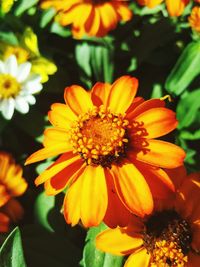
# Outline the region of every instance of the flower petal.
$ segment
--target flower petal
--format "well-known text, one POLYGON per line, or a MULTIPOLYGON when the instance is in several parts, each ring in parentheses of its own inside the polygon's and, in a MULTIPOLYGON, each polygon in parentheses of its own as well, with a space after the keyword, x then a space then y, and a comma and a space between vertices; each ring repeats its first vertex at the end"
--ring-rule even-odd
POLYGON ((12 76, 17 77, 17 72, 18 66, 16 57, 13 55, 11 55, 5 62, 4 69, 5 73, 7 73, 11 75, 12 76))
POLYGON ((137 251, 128 258, 124 266, 125 267, 148 267, 150 262, 151 254, 146 251, 148 250, 144 249, 140 249, 142 250, 137 251))
MULTIPOLYGON (((137 233, 136 235, 133 231, 132 235, 127 234, 127 231, 130 232, 130 230, 126 228, 116 228, 114 229, 108 229, 99 234, 96 238, 96 246, 99 250, 116 255, 125 255, 130 254, 133 250, 142 246, 143 242, 142 238, 137 233)), ((143 266, 142 264, 140 267, 143 266)))
POLYGON ((37 186, 42 183, 53 177, 58 174, 64 169, 72 165, 73 167, 73 163, 80 159, 80 157, 79 156, 75 156, 72 152, 68 152, 70 153, 66 153, 63 155, 55 162, 44 171, 36 178, 35 182, 36 186, 37 186))
POLYGON ((68 142, 68 134, 66 130, 55 128, 49 128, 44 131, 44 136, 43 145, 46 147, 54 146, 56 144, 66 144, 64 143, 68 142))
POLYGON ((184 150, 177 146, 173 144, 164 141, 158 140, 146 140, 146 143, 144 148, 140 147, 140 151, 136 154, 136 159, 145 163, 155 166, 165 168, 175 168, 179 166, 183 165, 183 161, 185 157, 185 153, 184 150))
POLYGON ((176 119, 176 114, 172 111, 166 108, 152 108, 140 114, 136 117, 135 116, 134 121, 137 121, 142 127, 146 129, 147 133, 148 133, 147 138, 156 138, 167 134, 175 129, 178 123, 176 119))
POLYGON ((20 113, 24 114, 28 113, 29 109, 29 106, 26 100, 24 100, 26 99, 20 96, 17 96, 15 99, 15 105, 16 111, 17 109, 20 113))
POLYGON ((152 195, 148 186, 148 185, 143 176, 135 166, 127 161, 126 163, 121 166, 114 166, 111 170, 113 174, 116 189, 119 196, 121 200, 127 208, 135 214, 139 215, 139 216, 143 217, 147 214, 151 213, 153 209, 153 202, 152 195))
POLYGON ((66 102, 74 113, 77 115, 79 115, 87 112, 93 108, 93 106, 92 101, 88 93, 81 87, 77 85, 73 85, 69 87, 68 87, 65 89, 64 98, 66 102))
POLYGON ((104 169, 105 174, 107 183, 108 193, 108 206, 106 212, 106 214, 103 220, 110 228, 114 228, 118 226, 123 227, 124 227, 129 224, 129 223, 133 216, 130 212, 123 204, 119 198, 116 192, 114 184, 113 178, 108 170, 104 169))
POLYGON ((39 150, 34 153, 28 157, 27 161, 26 159, 25 165, 26 165, 40 161, 41 161, 48 158, 59 155, 60 154, 68 152, 71 152, 71 147, 66 142, 65 146, 63 143, 49 147, 46 147, 39 150))
POLYGON ((188 264, 187 262, 186 267, 199 267, 200 259, 200 255, 198 254, 197 254, 190 252, 188 256, 188 264))
POLYGON ((124 114, 131 104, 132 103, 137 91, 138 85, 138 80, 129 76, 122 76, 122 77, 116 80, 112 85, 110 93, 108 99, 107 107, 109 107, 113 113, 120 113, 124 114))
POLYGON ((105 215, 107 207, 108 201, 107 187, 104 172, 102 167, 101 166, 95 167, 91 166, 87 166, 84 173, 82 174, 84 180, 82 185, 81 200, 81 218, 82 222, 85 227, 89 227, 98 225, 103 219, 105 215))
POLYGON ((3 99, 0 103, 0 109, 4 118, 8 120, 10 120, 13 116, 14 112, 15 102, 13 98, 9 98, 7 99, 3 99))
POLYGON ((27 78, 30 72, 31 68, 31 64, 30 62, 26 62, 24 63, 19 65, 18 69, 17 78, 18 82, 20 83, 24 82, 27 78))
POLYGON ((131 109, 129 113, 127 113, 126 117, 129 119, 133 120, 136 117, 142 113, 143 113, 148 110, 154 108, 163 107, 165 106, 165 102, 163 100, 157 99, 151 99, 143 102, 139 105, 137 105, 135 109, 131 109))
MULTIPOLYGON (((45 191, 47 195, 55 195, 59 193, 66 188, 66 187, 70 180, 72 180, 76 174, 78 170, 80 170, 83 165, 83 160, 77 157, 76 156, 72 162, 72 160, 68 160, 68 165, 63 169, 45 182, 45 191)), ((50 170, 46 170, 46 172, 51 172, 54 167, 53 166, 50 170)))
POLYGON ((48 116, 49 120, 53 126, 63 129, 68 130, 70 129, 72 121, 76 120, 77 118, 76 116, 68 106, 64 104, 58 103, 56 103, 51 106, 51 111, 49 111, 48 116))
POLYGON ((91 93, 92 100, 95 106, 100 106, 102 105, 107 106, 107 102, 111 87, 111 85, 107 83, 103 83, 99 82, 93 86, 91 93))

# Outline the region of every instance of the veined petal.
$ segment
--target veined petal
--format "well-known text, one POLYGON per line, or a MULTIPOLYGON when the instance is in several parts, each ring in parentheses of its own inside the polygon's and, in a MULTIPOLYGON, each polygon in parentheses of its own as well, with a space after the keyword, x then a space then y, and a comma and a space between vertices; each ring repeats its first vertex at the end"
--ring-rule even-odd
POLYGON ((116 189, 119 196, 121 200, 127 208, 135 214, 139 215, 139 216, 143 217, 147 214, 151 213, 153 209, 153 201, 151 192, 148 185, 143 176, 137 168, 131 163, 130 164, 127 160, 122 166, 115 166, 111 169, 114 179, 116 189))
POLYGON ((70 129, 72 121, 76 120, 77 118, 77 117, 67 105, 59 103, 56 103, 51 106, 51 110, 48 114, 49 120, 54 127, 55 125, 55 127, 67 130, 70 129))
POLYGON ((57 163, 54 163, 53 166, 51 166, 48 168, 37 177, 35 181, 36 186, 37 186, 42 183, 53 177, 65 168, 69 166, 81 158, 79 156, 75 156, 72 152, 68 154, 66 154, 66 157, 67 159, 57 163))
POLYGON ((126 117, 131 120, 132 120, 136 117, 142 113, 143 113, 148 110, 154 108, 163 107, 165 106, 165 102, 163 100, 157 99, 151 99, 143 102, 139 105, 137 105, 135 109, 132 109, 128 112, 127 113, 126 117))
POLYGON ((87 166, 83 175, 82 174, 84 180, 82 185, 81 200, 81 218, 82 222, 85 227, 89 227, 98 225, 103 219, 104 218, 107 207, 108 202, 108 198, 106 182, 103 168, 101 166, 95 167, 91 166, 87 166))
POLYGON ((103 83, 99 82, 93 86, 91 93, 92 100, 95 106, 100 106, 102 105, 107 106, 107 102, 111 87, 111 85, 107 83, 103 83))
POLYGON ((155 166, 165 168, 175 168, 182 165, 185 157, 185 153, 184 150, 177 146, 173 144, 164 141, 156 140, 148 140, 146 141, 146 145, 144 148, 140 147, 140 151, 136 154, 136 159, 145 163, 155 166))
POLYGON ((65 146, 63 143, 49 147, 46 147, 39 150, 34 153, 28 157, 28 158, 25 163, 25 165, 26 165, 40 161, 41 161, 50 157, 56 156, 63 153, 70 152, 71 150, 71 149, 70 145, 66 142, 65 146))
POLYGON ((104 171, 105 173, 108 191, 108 206, 106 212, 106 214, 103 220, 110 228, 114 228, 118 226, 123 227, 127 226, 131 220, 133 216, 133 215, 124 205, 119 198, 115 189, 113 178, 108 170, 105 169, 104 171))
POLYGON ((151 254, 146 252, 148 251, 147 250, 143 248, 144 249, 142 249, 138 251, 137 251, 131 255, 130 255, 125 264, 124 267, 148 267, 150 262, 151 254))
POLYGON ((167 134, 175 129, 178 123, 176 119, 176 114, 172 111, 166 108, 152 108, 134 118, 134 121, 136 121, 141 124, 146 129, 147 133, 147 138, 156 138, 167 134))
POLYGON ((100 23, 100 15, 96 7, 92 6, 91 12, 90 15, 89 15, 87 20, 84 25, 85 32, 89 35, 94 36, 96 35, 99 29, 100 23))
MULTIPOLYGON (((133 250, 142 246, 143 242, 142 238, 137 234, 132 233, 132 235, 127 234, 127 228, 117 228, 113 229, 108 229, 99 234, 96 238, 96 246, 98 249, 103 251, 109 253, 117 255, 126 255, 130 254, 133 250)), ((140 267, 143 266, 142 264, 140 267)))
POLYGON ((91 99, 87 92, 81 87, 77 85, 73 85, 71 86, 66 88, 65 90, 64 97, 66 102, 74 113, 77 115, 79 115, 87 112, 93 108, 93 104, 91 99))
MULTIPOLYGON (((77 171, 79 171, 83 165, 83 160, 77 157, 73 159, 75 160, 73 161, 69 160, 68 163, 68 165, 63 169, 45 182, 45 191, 47 195, 55 195, 61 192, 61 191, 65 189, 65 188, 68 184, 74 177, 75 174, 76 176, 77 171)), ((49 170, 46 170, 50 172, 54 167, 49 170)))
POLYGON ((122 77, 116 80, 112 85, 110 93, 108 99, 107 107, 109 107, 113 113, 120 113, 124 114, 131 104, 132 103, 137 91, 138 85, 138 80, 129 76, 122 76, 122 77))

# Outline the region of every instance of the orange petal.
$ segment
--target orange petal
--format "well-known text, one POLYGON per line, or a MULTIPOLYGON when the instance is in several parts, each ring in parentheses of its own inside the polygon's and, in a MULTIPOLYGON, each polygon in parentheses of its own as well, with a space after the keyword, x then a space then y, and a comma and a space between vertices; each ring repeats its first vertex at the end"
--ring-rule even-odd
POLYGON ((115 186, 118 194, 121 200, 127 208, 135 214, 136 214, 142 217, 146 214, 150 214, 152 212, 153 208, 153 202, 152 195, 148 186, 148 185, 143 176, 139 171, 132 163, 127 162, 121 166, 114 166, 111 170, 113 174, 114 178, 115 186))
MULTIPOLYGON (((55 195, 59 193, 64 190, 70 181, 71 180, 73 179, 77 172, 83 165, 83 160, 79 158, 80 159, 76 159, 76 161, 72 162, 70 161, 68 166, 67 166, 62 170, 58 173, 49 179, 45 181, 45 193, 48 195, 55 195)), ((52 170, 47 170, 50 171, 52 170)), ((85 166, 84 167, 85 169, 85 166)))
POLYGON ((9 200, 11 196, 10 195, 7 191, 5 186, 0 184, 0 197, 1 195, 0 200, 0 206, 1 208, 4 204, 5 206, 5 203, 9 200))
POLYGON ((56 145, 56 144, 53 146, 43 148, 37 151, 28 157, 28 158, 25 163, 25 165, 26 165, 40 161, 41 161, 48 158, 56 156, 63 153, 70 152, 72 150, 70 145, 66 142, 64 145, 63 143, 56 145))
POLYGON ((165 171, 159 168, 152 167, 142 163, 134 162, 133 162, 145 178, 145 179, 148 184, 152 194, 154 198, 160 198, 158 199, 169 197, 175 190, 174 185, 172 181, 165 171))
POLYGON ((142 249, 138 251, 137 251, 128 258, 124 266, 125 267, 148 267, 150 263, 151 254, 146 252, 148 251, 146 249, 142 249))
POLYGON ((176 119, 176 114, 172 111, 166 108, 152 108, 140 114, 136 117, 135 116, 134 121, 137 121, 147 132, 147 138, 156 138, 167 134, 175 129, 178 123, 176 119))
POLYGON ((89 227, 98 225, 103 219, 105 215, 108 203, 108 199, 107 188, 104 172, 102 167, 100 166, 96 167, 88 166, 87 167, 82 175, 84 180, 82 185, 81 200, 81 218, 82 222, 85 227, 89 227))
POLYGON ((116 3, 118 2, 113 2, 113 5, 117 12, 120 17, 120 20, 125 21, 127 21, 131 19, 133 14, 132 13, 132 12, 126 4, 120 2, 116 3))
POLYGON ((189 2, 189 0, 175 0, 177 1, 171 0, 166 0, 166 4, 168 12, 170 15, 171 16, 178 16, 182 15, 183 12, 186 6, 189 2))
POLYGON ((74 113, 77 115, 83 114, 87 112, 93 108, 92 100, 91 99, 88 93, 81 87, 77 85, 73 85, 71 86, 66 88, 64 93, 64 97, 66 102, 74 113))
POLYGON ((87 20, 84 24, 84 28, 86 33, 91 36, 95 36, 99 30, 100 24, 100 15, 97 8, 93 6, 92 5, 92 9, 90 15, 89 15, 87 20))
POLYGON ((66 130, 54 128, 49 128, 44 131, 44 136, 43 145, 46 147, 54 146, 56 144, 66 144, 64 143, 68 142, 68 134, 66 130))
POLYGON ((187 174, 186 169, 183 164, 182 166, 172 169, 166 169, 165 171, 173 182, 174 185, 176 189, 179 189, 182 184, 186 178, 187 174))
POLYGON ((16 223, 23 218, 24 212, 24 210, 19 201, 14 198, 11 198, 6 204, 3 208, 2 206, 2 210, 11 220, 11 221, 16 223))
POLYGON ((128 116, 128 114, 132 112, 134 110, 141 104, 145 101, 144 100, 142 97, 135 97, 133 100, 132 104, 130 105, 126 112, 127 115, 126 116, 128 116))
POLYGON ((65 130, 69 130, 71 126, 72 121, 76 120, 77 118, 77 117, 67 105, 59 103, 56 103, 51 106, 51 111, 48 112, 48 114, 49 120, 54 127, 60 128, 65 130))
POLYGON ((75 155, 71 153, 71 157, 68 159, 59 163, 55 164, 54 164, 48 168, 37 177, 35 181, 36 186, 37 186, 58 174, 60 172, 64 169, 80 159, 80 157, 75 155))
POLYGON ((111 111, 115 113, 120 113, 124 114, 131 104, 132 103, 137 91, 138 85, 138 80, 129 76, 122 76, 122 77, 116 80, 112 85, 112 86, 109 97, 108 98, 108 102, 107 106, 110 107, 111 111))
POLYGON ((125 255, 130 254, 133 250, 142 246, 143 242, 142 238, 137 234, 136 235, 133 231, 132 235, 126 234, 127 228, 116 228, 114 229, 108 229, 99 234, 96 238, 96 246, 98 249, 103 251, 109 253, 117 255, 125 255))
POLYGON ((92 100, 95 106, 99 106, 103 105, 107 106, 107 102, 110 91, 111 85, 107 83, 101 83, 99 82, 97 83, 93 86, 91 94, 92 98, 92 100))
POLYGON ((9 231, 9 228, 10 220, 8 216, 1 212, 0 213, 0 231, 1 233, 5 233, 9 231))
POLYGON ((155 166, 165 168, 175 168, 179 166, 183 165, 183 161, 185 157, 185 153, 184 150, 177 146, 173 144, 166 142, 158 140, 146 140, 146 145, 144 148, 140 147, 139 149, 141 149, 136 155, 136 159, 145 163, 155 166))
POLYGON ((113 179, 108 170, 104 169, 106 177, 108 192, 108 205, 104 219, 104 223, 110 227, 110 228, 114 228, 118 226, 123 227, 124 227, 129 224, 130 220, 132 219, 133 215, 123 204, 119 198, 116 192, 113 179))
POLYGON ((135 109, 130 110, 130 111, 126 116, 127 118, 132 120, 136 117, 142 113, 143 113, 148 110, 154 108, 163 107, 165 106, 165 102, 163 100, 157 99, 151 99, 143 102, 139 105, 137 105, 135 109))
POLYGON ((200 261, 200 255, 190 252, 188 256, 188 264, 187 262, 186 267, 199 267, 200 261))
POLYGON ((107 30, 107 32, 115 28, 118 22, 118 17, 116 11, 113 6, 112 3, 107 3, 105 2, 104 4, 100 5, 97 7, 97 11, 99 12, 102 24, 103 24, 103 28, 107 30))

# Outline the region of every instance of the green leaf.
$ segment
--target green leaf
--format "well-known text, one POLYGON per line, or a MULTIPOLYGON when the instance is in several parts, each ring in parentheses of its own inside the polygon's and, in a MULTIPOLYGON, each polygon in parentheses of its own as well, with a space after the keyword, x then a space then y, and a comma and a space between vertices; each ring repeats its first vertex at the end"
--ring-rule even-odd
POLYGON ((179 122, 178 126, 178 130, 179 129, 185 128, 191 125, 194 121, 196 117, 199 113, 198 114, 198 110, 200 107, 200 100, 199 102, 200 96, 200 89, 199 89, 184 95, 180 101, 179 101, 176 112, 177 112, 177 118, 179 122))
POLYGON ((56 13, 55 9, 53 8, 52 8, 45 10, 42 14, 42 15, 40 23, 40 27, 42 28, 46 27, 48 23, 52 20, 56 13))
POLYGON ((0 38, 1 42, 3 42, 7 43, 11 45, 18 45, 18 40, 14 33, 9 31, 7 32, 0 32, 0 38))
POLYGON ((54 33, 60 36, 65 38, 71 36, 71 32, 69 28, 65 28, 61 26, 61 25, 56 22, 52 23, 50 31, 53 33, 54 33))
POLYGON ((18 16, 22 15, 22 13, 23 13, 27 10, 31 8, 33 6, 39 2, 39 0, 19 0, 18 2, 20 3, 18 4, 16 9, 15 10, 15 15, 18 16))
POLYGON ((198 42, 193 42, 188 45, 184 50, 173 69, 168 77, 166 82, 165 85, 166 88, 169 93, 173 93, 177 95, 181 94, 189 85, 200 73, 200 41, 196 41, 198 42))
POLYGON ((90 46, 85 42, 78 44, 75 49, 75 55, 77 62, 77 63, 85 75, 89 76, 89 78, 92 74, 92 71, 90 61, 90 46))
POLYGON ((0 250, 0 266, 3 267, 25 267, 27 266, 25 262, 24 256, 20 231, 18 227, 16 227, 10 234, 3 244, 0 250))
POLYGON ((97 227, 93 227, 89 229, 86 239, 86 244, 83 253, 83 258, 81 262, 81 266, 84 267, 119 267, 123 266, 123 257, 119 256, 115 256, 98 250, 95 246, 95 239, 97 234, 106 229, 106 226, 102 223, 97 227))
POLYGON ((182 131, 180 135, 181 137, 182 138, 186 140, 196 140, 200 139, 200 129, 197 130, 193 132, 194 133, 187 131, 182 131))

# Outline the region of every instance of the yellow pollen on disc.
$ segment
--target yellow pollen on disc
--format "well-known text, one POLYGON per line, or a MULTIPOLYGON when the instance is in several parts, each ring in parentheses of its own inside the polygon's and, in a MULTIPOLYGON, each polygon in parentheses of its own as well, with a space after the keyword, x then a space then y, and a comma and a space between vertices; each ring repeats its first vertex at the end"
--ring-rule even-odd
POLYGON ((15 97, 19 92, 21 88, 20 84, 19 83, 14 77, 9 74, 0 74, 0 99, 7 99, 5 98, 15 97))
POLYGON ((89 112, 79 116, 78 121, 72 126, 70 134, 70 141, 74 149, 74 153, 80 153, 82 157, 86 160, 87 164, 90 164, 96 162, 101 158, 101 160, 106 157, 111 156, 114 158, 120 157, 120 153, 124 153, 124 146, 128 144, 128 140, 126 137, 126 130, 129 123, 127 120, 125 120, 121 114, 114 114, 107 110, 102 106, 98 108, 96 107, 89 112))
POLYGON ((188 260, 188 257, 184 255, 181 248, 179 247, 178 246, 176 242, 175 242, 163 240, 162 241, 158 241, 155 243, 155 247, 152 253, 152 255, 150 267, 170 267, 174 266, 179 267, 184 267, 188 260))

